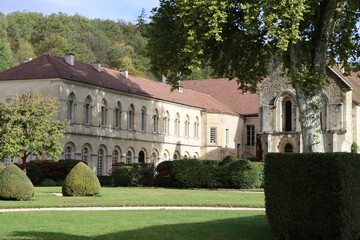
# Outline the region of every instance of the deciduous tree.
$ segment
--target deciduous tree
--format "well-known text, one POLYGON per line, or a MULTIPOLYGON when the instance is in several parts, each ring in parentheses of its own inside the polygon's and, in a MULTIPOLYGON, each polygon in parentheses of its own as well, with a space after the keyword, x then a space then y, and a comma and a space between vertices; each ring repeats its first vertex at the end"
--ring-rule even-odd
POLYGON ((38 92, 32 91, 13 98, 8 99, 0 103, 0 159, 11 157, 18 157, 22 159, 23 165, 23 171, 26 172, 26 159, 30 154, 39 155, 45 155, 55 160, 57 160, 62 150, 59 140, 63 138, 66 122, 54 119, 58 111, 59 104, 57 100, 44 98, 38 92))
POLYGON ((175 87, 182 74, 189 74, 193 68, 209 61, 217 75, 232 78, 236 77, 240 87, 244 90, 255 91, 257 84, 268 74, 267 67, 271 58, 276 57, 284 64, 284 71, 288 76, 297 94, 304 147, 303 152, 324 152, 320 116, 322 87, 327 83, 325 73, 327 65, 340 64, 345 70, 349 71, 353 61, 359 61, 360 53, 360 1, 356 0, 235 0, 219 0, 215 1, 201 0, 192 1, 170 0, 160 0, 160 8, 154 9, 149 31, 149 51, 156 74, 165 74, 175 87))

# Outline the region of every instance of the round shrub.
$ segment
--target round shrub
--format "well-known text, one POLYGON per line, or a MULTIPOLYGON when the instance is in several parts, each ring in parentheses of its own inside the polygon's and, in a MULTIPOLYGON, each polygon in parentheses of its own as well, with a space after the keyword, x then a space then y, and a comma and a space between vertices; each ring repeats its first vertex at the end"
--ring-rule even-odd
POLYGON ((231 163, 238 160, 237 156, 233 155, 229 155, 225 157, 219 164, 221 166, 223 166, 231 163))
POLYGON ((101 188, 99 180, 95 174, 87 165, 82 162, 80 162, 71 170, 65 179, 63 185, 62 190, 63 196, 91 196, 95 195, 99 193, 101 188))
POLYGON ((261 177, 262 175, 260 167, 256 164, 248 160, 239 160, 234 162, 233 162, 228 165, 227 178, 228 187, 233 188, 240 189, 244 189, 259 188, 261 185, 261 177))
POLYGON ((125 187, 127 186, 131 186, 132 182, 131 166, 122 166, 115 170, 116 171, 112 174, 113 178, 113 182, 115 186, 121 186, 125 187))
POLYGON ((34 187, 32 183, 25 173, 15 165, 10 165, 3 170, 0 174, 0 198, 10 200, 30 200, 34 194, 34 187))
POLYGON ((155 170, 155 174, 154 185, 160 187, 172 187, 173 185, 174 179, 172 175, 172 171, 173 161, 165 161, 158 164, 155 170))

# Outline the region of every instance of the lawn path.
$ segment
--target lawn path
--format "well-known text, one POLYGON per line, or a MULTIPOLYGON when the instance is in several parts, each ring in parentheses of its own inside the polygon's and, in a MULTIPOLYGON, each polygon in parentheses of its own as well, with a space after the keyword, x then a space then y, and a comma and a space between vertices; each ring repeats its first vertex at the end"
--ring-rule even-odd
POLYGON ((225 211, 223 210, 230 211, 265 211, 265 208, 259 208, 237 207, 198 207, 176 206, 165 206, 147 207, 136 206, 132 207, 69 207, 47 208, 16 208, 0 209, 0 212, 18 212, 41 211, 104 211, 139 210, 220 210, 225 211))

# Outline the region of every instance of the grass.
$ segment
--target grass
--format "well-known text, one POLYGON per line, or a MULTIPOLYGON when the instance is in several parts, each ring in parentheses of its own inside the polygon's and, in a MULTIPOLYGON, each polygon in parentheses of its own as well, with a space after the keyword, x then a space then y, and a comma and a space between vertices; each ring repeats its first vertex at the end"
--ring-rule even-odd
POLYGON ((184 190, 174 189, 152 188, 102 188, 100 194, 93 197, 64 197, 53 195, 61 192, 61 187, 35 187, 36 193, 32 201, 0 201, 0 208, 46 207, 77 207, 81 206, 85 207, 92 206, 213 206, 236 207, 264 207, 264 196, 263 192, 249 192, 229 190, 207 190, 203 189, 197 190, 184 190))
POLYGON ((0 213, 0 239, 65 239, 70 240, 75 239, 79 240, 102 239, 140 239, 144 240, 173 239, 180 240, 184 239, 203 240, 233 239, 250 240, 271 240, 275 239, 270 232, 265 215, 263 211, 202 211, 168 210, 150 210, 146 211, 89 211, 55 212, 26 212, 0 213))

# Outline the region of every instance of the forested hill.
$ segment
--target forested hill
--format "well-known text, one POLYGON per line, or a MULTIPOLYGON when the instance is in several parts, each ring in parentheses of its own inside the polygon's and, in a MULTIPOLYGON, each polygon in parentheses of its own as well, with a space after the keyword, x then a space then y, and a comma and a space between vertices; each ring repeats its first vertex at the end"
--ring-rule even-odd
POLYGON ((0 72, 22 63, 27 58, 34 58, 45 53, 49 53, 58 56, 63 56, 69 52, 74 53, 76 60, 87 63, 92 63, 98 60, 103 66, 120 70, 126 69, 133 74, 145 77, 150 77, 150 61, 146 53, 147 38, 143 36, 146 25, 140 15, 138 24, 120 22, 115 22, 111 20, 91 19, 78 15, 71 16, 61 13, 46 16, 40 13, 28 12, 16 12, 6 15, 0 12, 0 72))

